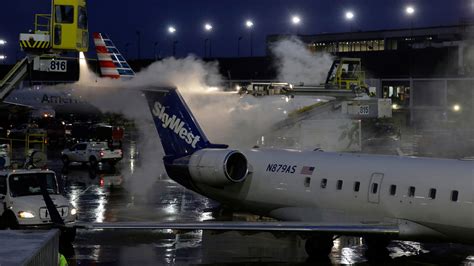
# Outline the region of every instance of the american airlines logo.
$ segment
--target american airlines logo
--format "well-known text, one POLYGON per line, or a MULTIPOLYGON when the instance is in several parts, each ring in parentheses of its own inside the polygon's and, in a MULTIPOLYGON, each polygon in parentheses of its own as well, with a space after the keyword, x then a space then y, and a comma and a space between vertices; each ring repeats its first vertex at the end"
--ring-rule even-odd
POLYGON ((165 107, 160 104, 159 102, 155 102, 152 112, 154 116, 158 118, 162 122, 162 126, 164 129, 169 128, 184 141, 189 144, 194 148, 196 148, 196 143, 200 140, 200 136, 196 136, 190 131, 184 127, 185 122, 178 118, 174 115, 170 116, 169 114, 165 112, 165 107))

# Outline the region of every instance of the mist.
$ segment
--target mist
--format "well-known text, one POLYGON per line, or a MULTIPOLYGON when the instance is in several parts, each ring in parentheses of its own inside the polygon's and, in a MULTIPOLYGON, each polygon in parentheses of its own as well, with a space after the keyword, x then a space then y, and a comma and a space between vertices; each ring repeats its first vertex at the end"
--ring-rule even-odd
POLYGON ((258 98, 251 96, 241 96, 236 92, 224 92, 221 86, 223 80, 218 71, 218 64, 214 62, 205 62, 193 56, 189 56, 181 59, 169 58, 154 63, 141 71, 132 80, 115 80, 107 78, 100 78, 89 70, 85 64, 81 64, 81 71, 80 80, 74 85, 64 85, 72 88, 84 99, 104 112, 121 113, 128 119, 134 121, 139 133, 137 140, 137 147, 140 153, 140 163, 133 173, 127 168, 121 173, 128 178, 127 186, 133 194, 144 195, 156 180, 158 176, 166 174, 161 159, 164 153, 147 104, 141 90, 145 88, 169 86, 177 87, 195 116, 210 141, 214 143, 224 143, 233 148, 240 149, 250 148, 256 144, 259 137, 269 131, 275 123, 286 118, 289 111, 315 101, 314 99, 303 101, 299 104, 294 101, 288 102, 287 97, 275 96, 258 98))
MULTIPOLYGON (((241 96, 236 92, 227 92, 222 89, 223 78, 219 73, 218 62, 205 62, 195 56, 191 55, 184 58, 167 58, 153 63, 141 71, 132 80, 116 80, 99 77, 87 68, 87 64, 81 63, 80 81, 73 85, 65 85, 73 88, 80 96, 103 112, 121 113, 128 119, 134 121, 139 133, 137 140, 137 147, 140 153, 140 165, 132 172, 121 172, 128 178, 128 186, 132 193, 142 195, 152 186, 158 176, 166 174, 161 159, 164 153, 147 104, 141 91, 147 88, 169 86, 177 87, 207 136, 211 142, 228 144, 231 148, 244 149, 254 146, 261 137, 271 131, 275 124, 287 118, 289 113, 293 111, 322 100, 309 97, 296 97, 291 99, 285 96, 268 96, 259 98, 248 95, 241 96)), ((331 65, 332 59, 328 54, 312 55, 300 41, 291 39, 279 42, 272 48, 279 60, 280 80, 304 82, 312 85, 323 81, 331 65)))
POLYGON ((276 57, 278 78, 279 81, 297 84, 315 85, 324 83, 333 61, 333 57, 328 53, 322 52, 312 53, 302 41, 294 37, 279 41, 272 45, 271 50, 274 56, 276 57))

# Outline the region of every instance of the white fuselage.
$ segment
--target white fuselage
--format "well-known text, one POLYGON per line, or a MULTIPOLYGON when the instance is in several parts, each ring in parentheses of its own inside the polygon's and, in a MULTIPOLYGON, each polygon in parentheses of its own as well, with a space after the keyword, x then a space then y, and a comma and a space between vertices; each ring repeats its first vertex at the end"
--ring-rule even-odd
POLYGON ((399 234, 402 239, 438 240, 468 243, 474 243, 474 162, 470 161, 353 154, 346 154, 312 151, 272 150, 268 149, 255 149, 241 152, 247 156, 250 174, 243 183, 229 185, 222 188, 217 188, 198 183, 196 185, 201 193, 224 203, 281 220, 287 220, 309 222, 381 222, 412 223, 421 227, 410 227, 412 231, 405 235, 399 234))

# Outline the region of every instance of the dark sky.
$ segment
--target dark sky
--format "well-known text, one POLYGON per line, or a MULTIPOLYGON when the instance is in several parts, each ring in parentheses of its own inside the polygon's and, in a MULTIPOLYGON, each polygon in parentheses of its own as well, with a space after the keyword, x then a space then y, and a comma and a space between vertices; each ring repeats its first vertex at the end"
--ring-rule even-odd
MULTIPOLYGON (((130 43, 128 49, 128 58, 137 58, 137 30, 141 31, 142 57, 154 57, 154 43, 158 41, 158 49, 163 57, 171 54, 171 39, 167 31, 168 25, 175 25, 177 32, 175 37, 178 42, 177 51, 179 57, 191 53, 203 55, 203 44, 206 37, 202 26, 206 20, 212 23, 214 28, 211 34, 213 50, 213 56, 236 57, 238 36, 243 36, 241 54, 249 55, 249 34, 244 25, 246 19, 251 18, 255 24, 253 31, 254 55, 265 55, 265 37, 269 34, 296 32, 290 23, 290 15, 299 14, 303 20, 297 32, 306 34, 349 31, 350 25, 344 19, 344 12, 349 9, 353 10, 356 16, 352 26, 359 30, 372 30, 410 27, 410 21, 404 13, 404 7, 408 4, 413 4, 417 10, 413 20, 415 27, 446 25, 457 24, 461 19, 474 17, 473 0, 300 0, 126 0, 88 0, 89 24, 90 33, 96 31, 108 33, 121 51, 125 54, 125 44, 130 43)), ((10 41, 6 47, 0 47, 0 52, 8 55, 10 64, 18 54, 18 34, 32 28, 35 13, 49 13, 50 0, 9 0, 2 2, 2 10, 0 18, 0 37, 10 41)))

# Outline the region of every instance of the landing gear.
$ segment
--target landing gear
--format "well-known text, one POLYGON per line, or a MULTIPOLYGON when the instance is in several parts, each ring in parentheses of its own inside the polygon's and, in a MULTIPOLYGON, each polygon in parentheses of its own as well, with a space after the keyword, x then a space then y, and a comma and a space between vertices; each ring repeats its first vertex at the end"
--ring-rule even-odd
POLYGON ((318 236, 313 236, 307 239, 305 245, 305 249, 307 253, 310 258, 327 258, 331 251, 334 244, 333 241, 333 236, 331 235, 320 235, 318 236))
POLYGON ((365 237, 364 240, 366 247, 365 255, 366 257, 369 261, 374 260, 381 260, 389 258, 389 252, 387 248, 390 242, 390 239, 383 237, 365 237))

